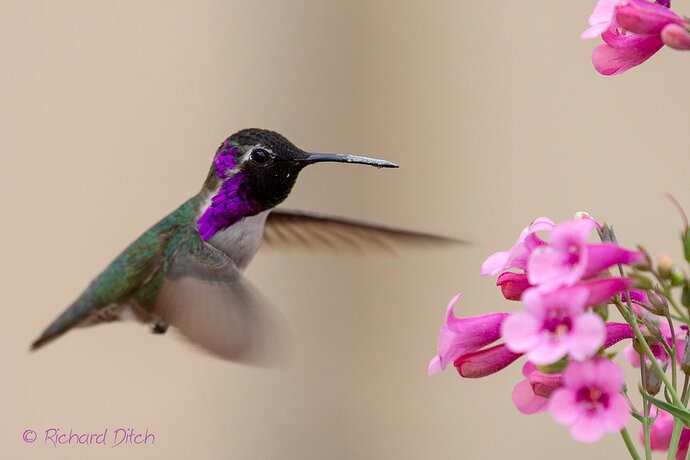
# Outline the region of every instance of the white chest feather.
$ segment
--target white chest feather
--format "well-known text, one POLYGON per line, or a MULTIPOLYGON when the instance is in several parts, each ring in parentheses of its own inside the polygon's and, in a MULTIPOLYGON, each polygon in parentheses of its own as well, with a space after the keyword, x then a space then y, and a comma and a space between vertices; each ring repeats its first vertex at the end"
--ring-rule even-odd
POLYGON ((244 218, 225 229, 217 232, 208 242, 214 247, 224 253, 232 259, 240 270, 243 270, 249 263, 257 252, 260 244, 267 215, 269 211, 265 211, 256 215, 244 218))

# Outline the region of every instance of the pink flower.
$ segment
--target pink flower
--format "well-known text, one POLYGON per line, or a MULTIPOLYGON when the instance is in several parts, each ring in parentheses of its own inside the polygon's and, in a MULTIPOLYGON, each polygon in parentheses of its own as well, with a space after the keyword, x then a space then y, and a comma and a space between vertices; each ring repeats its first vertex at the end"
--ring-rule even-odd
POLYGON ((557 422, 569 426, 571 435, 578 441, 589 442, 594 442, 598 440, 607 432, 618 432, 624 427, 630 415, 626 400, 620 393, 624 383, 622 370, 611 361, 601 358, 596 358, 588 361, 578 362, 571 362, 564 372, 563 379, 564 386, 553 393, 549 401, 548 409, 557 422))
POLYGON ((529 226, 524 228, 515 244, 507 251, 498 252, 491 255, 483 262, 481 269, 481 275, 494 275, 511 268, 526 269, 527 256, 532 248, 530 246, 530 236, 540 231, 550 230, 554 227, 554 223, 550 219, 543 217, 539 217, 532 222, 529 226))
POLYGON ((563 288, 549 293, 543 293, 536 289, 530 289, 523 294, 523 301, 527 310, 512 314, 502 323, 501 332, 507 346, 511 351, 525 353, 531 361, 538 365, 552 364, 567 355, 579 360, 587 359, 596 353, 603 345, 606 337, 604 322, 596 313, 585 311, 590 291, 582 285, 563 288))
POLYGON ((527 361, 523 367, 522 372, 526 379, 521 381, 513 388, 512 398, 514 403, 519 411, 525 414, 532 414, 545 411, 550 396, 557 388, 562 387, 562 373, 548 374, 542 372, 537 369, 533 362, 527 361))
POLYGON ((523 273, 503 272, 498 276, 496 285, 500 287, 504 298, 508 300, 520 300, 523 292, 527 289, 531 287, 527 278, 527 275, 523 273))
MULTIPOLYGON (((667 412, 659 410, 650 428, 650 445, 652 450, 661 451, 667 451, 670 446, 670 442, 672 434, 674 421, 673 416, 667 412)), ((681 460, 685 459, 688 448, 690 444, 690 430, 683 428, 680 439, 676 459, 681 460)), ((643 441, 643 428, 640 426, 639 436, 641 441, 643 441)))
POLYGON ((644 259, 640 253, 624 249, 615 244, 608 243, 598 244, 587 244, 589 233, 595 228, 595 224, 590 218, 565 222, 554 227, 551 233, 551 242, 535 249, 529 256, 527 266, 527 272, 529 283, 543 290, 550 290, 563 285, 569 286, 584 278, 593 276, 615 264, 627 264, 640 262, 644 259))
MULTIPOLYGON (((604 75, 616 75, 642 63, 648 59, 663 46, 662 35, 664 28, 673 25, 685 24, 684 20, 670 10, 668 1, 658 1, 654 3, 644 0, 600 0, 590 18, 590 27, 582 34, 581 38, 592 38, 601 33, 605 43, 595 48, 592 55, 592 62, 597 71, 604 75)), ((669 32, 670 36, 669 41, 674 44, 674 38, 681 38, 678 28, 672 28, 669 32)))
POLYGON ((452 362, 462 355, 476 351, 494 342, 500 338, 500 325, 509 313, 494 313, 464 318, 456 317, 453 311, 454 305, 462 295, 458 293, 450 302, 447 307, 446 320, 441 329, 438 339, 438 355, 431 360, 428 369, 430 375, 445 369, 448 363, 452 362))

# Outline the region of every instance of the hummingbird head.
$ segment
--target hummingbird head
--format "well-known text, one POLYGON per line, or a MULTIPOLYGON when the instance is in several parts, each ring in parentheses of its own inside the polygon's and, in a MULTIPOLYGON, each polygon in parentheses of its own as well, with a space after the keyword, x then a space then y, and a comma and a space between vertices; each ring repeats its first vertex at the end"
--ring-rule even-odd
POLYGON ((337 162, 365 164, 381 168, 397 168, 396 164, 387 161, 360 156, 317 153, 308 153, 298 148, 282 135, 272 131, 252 128, 239 131, 228 138, 221 144, 215 155, 212 166, 203 189, 211 198, 210 203, 198 221, 199 231, 206 241, 218 231, 245 217, 250 216, 275 207, 287 198, 301 170, 308 165, 321 162, 337 162))

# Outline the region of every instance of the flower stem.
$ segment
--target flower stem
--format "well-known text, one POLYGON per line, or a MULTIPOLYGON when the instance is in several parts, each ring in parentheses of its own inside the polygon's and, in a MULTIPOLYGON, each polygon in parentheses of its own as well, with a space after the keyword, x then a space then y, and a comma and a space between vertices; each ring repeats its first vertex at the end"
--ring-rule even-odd
MULTIPOLYGON (((642 421, 643 429, 643 439, 645 451, 645 460, 651 460, 651 451, 650 428, 650 421, 649 417, 651 404, 648 400, 645 393, 642 394, 643 402, 643 410, 644 412, 642 421)), ((640 360, 641 364, 640 369, 642 382, 646 382, 648 377, 646 375, 647 371, 643 354, 640 352, 640 360)))
POLYGON ((667 459, 670 460, 674 460, 676 456, 677 451, 683 426, 683 423, 676 418, 674 418, 674 422, 672 434, 669 446, 669 449, 667 459))
MULTIPOLYGON (((671 359, 672 379, 673 387, 677 392, 677 362, 676 357, 677 355, 676 338, 673 322, 669 314, 666 318, 668 322, 670 330, 671 338, 671 351, 669 354, 671 359)), ((663 337, 662 342, 666 343, 666 339, 663 337)))
MULTIPOLYGON (((680 437, 682 433, 683 425, 678 419, 674 419, 674 423, 671 440, 670 439, 669 448, 668 459, 674 460, 679 446, 680 437)), ((687 407, 688 400, 690 397, 690 392, 688 392, 688 384, 690 381, 688 374, 687 376, 686 374, 684 383, 682 399, 683 408, 687 407)))
POLYGON ((642 460, 626 428, 623 428, 620 433, 630 454, 633 459, 638 460, 642 460))

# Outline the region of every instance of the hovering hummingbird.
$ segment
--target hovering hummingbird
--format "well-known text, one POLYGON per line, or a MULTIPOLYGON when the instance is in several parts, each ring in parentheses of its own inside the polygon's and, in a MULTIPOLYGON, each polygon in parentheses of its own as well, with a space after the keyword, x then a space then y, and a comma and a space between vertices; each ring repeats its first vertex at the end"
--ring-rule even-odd
POLYGON ((243 277, 242 273, 256 253, 262 240, 270 244, 302 244, 318 243, 334 246, 386 245, 391 242, 443 243, 457 240, 382 226, 354 220, 298 211, 275 209, 289 194, 301 170, 308 165, 324 162, 356 163, 382 168, 397 168, 396 163, 360 156, 304 152, 278 133, 261 129, 245 129, 234 134, 222 143, 215 154, 210 170, 200 191, 130 244, 42 334, 31 346, 35 350, 75 327, 133 318, 150 326, 154 333, 164 333, 170 324, 191 342, 224 359, 248 362, 260 361, 267 350, 264 342, 276 331, 265 302, 243 277))

